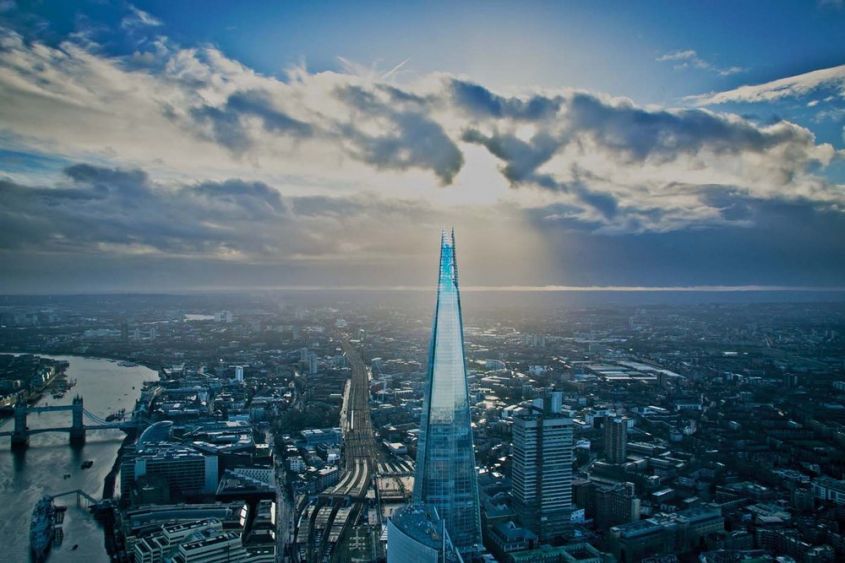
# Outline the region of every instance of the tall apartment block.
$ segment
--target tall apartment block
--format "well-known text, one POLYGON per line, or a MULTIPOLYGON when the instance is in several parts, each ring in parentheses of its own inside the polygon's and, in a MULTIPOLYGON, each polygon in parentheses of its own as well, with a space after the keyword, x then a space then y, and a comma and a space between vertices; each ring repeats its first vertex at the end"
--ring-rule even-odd
POLYGON ((604 429, 605 455, 607 462, 614 464, 620 464, 626 462, 627 436, 627 418, 623 417, 609 417, 605 420, 604 429))
POLYGON ((572 420, 560 414, 560 394, 556 392, 545 398, 542 409, 532 407, 514 417, 512 446, 513 450, 512 489, 514 508, 523 525, 537 535, 541 542, 547 542, 562 535, 567 529, 572 509, 572 477, 573 433, 572 420))

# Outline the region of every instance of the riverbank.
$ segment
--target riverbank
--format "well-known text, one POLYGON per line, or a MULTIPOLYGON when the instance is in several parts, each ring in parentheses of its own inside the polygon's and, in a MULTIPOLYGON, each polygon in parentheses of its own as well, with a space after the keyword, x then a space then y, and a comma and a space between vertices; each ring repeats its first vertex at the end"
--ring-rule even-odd
POLYGON ((102 499, 107 500, 113 499, 116 480, 119 473, 123 455, 126 447, 133 444, 137 435, 136 431, 129 431, 125 437, 119 449, 112 465, 111 469, 104 479, 102 499))
POLYGON ((59 357, 82 358, 96 360, 104 360, 118 362, 129 362, 135 366, 120 366, 123 367, 133 367, 140 366, 158 372, 163 366, 154 361, 137 359, 131 357, 127 354, 112 354, 107 352, 85 353, 81 353, 74 349, 58 349, 45 352, 42 350, 36 350, 25 347, 18 347, 20 348, 0 352, 0 355, 21 355, 25 354, 44 357, 46 358, 59 357))
MULTIPOLYGON (((124 453, 127 447, 133 445, 138 432, 132 431, 126 435, 118 451, 111 469, 104 479, 102 498, 104 500, 113 500, 116 481, 124 453)), ((116 516, 115 512, 117 509, 116 502, 109 511, 102 515, 101 520, 103 527, 104 546, 109 557, 114 560, 117 557, 120 546, 118 542, 118 535, 115 531, 116 520, 116 516)))
MULTIPOLYGON (((69 446, 67 433, 44 433, 31 436, 31 447, 21 452, 10 452, 8 437, 0 441, 0 489, 0 543, 5 549, 4 558, 13 561, 27 561, 29 556, 28 527, 29 515, 35 502, 45 494, 56 494, 69 490, 80 489, 100 498, 114 498, 119 494, 117 481, 122 455, 121 449, 126 447, 130 438, 117 430, 90 431, 84 444, 69 446), (81 469, 82 461, 94 460, 93 467, 81 469)), ((141 393, 145 381, 158 381, 158 372, 141 366, 129 367, 119 365, 111 358, 92 358, 87 355, 64 356, 56 357, 51 354, 35 353, 40 356, 71 362, 66 374, 78 381, 74 391, 84 397, 86 410, 102 416, 122 408, 130 412, 141 393)), ((113 534, 113 526, 106 516, 96 521, 85 509, 69 506, 64 524, 65 542, 53 551, 55 560, 77 560, 89 563, 107 562, 111 560, 105 548, 113 534), (74 544, 79 548, 69 553, 74 544)), ((68 412, 47 412, 30 418, 29 422, 33 428, 59 427, 68 426, 68 412)), ((72 396, 56 400, 48 399, 51 405, 70 404, 72 396)), ((0 422, 8 426, 9 420, 0 422)))
MULTIPOLYGON (((13 408, 18 396, 23 395, 25 400, 28 405, 33 405, 43 398, 44 393, 48 391, 61 380, 66 379, 67 362, 58 362, 54 365, 51 365, 49 378, 42 383, 37 389, 20 391, 6 397, 0 401, 0 417, 12 416, 13 412, 13 408)), ((38 359, 49 359, 48 355, 26 352, 2 352, 0 356, 11 356, 15 357, 25 355, 33 356, 38 359)), ((33 373, 28 376, 32 377, 33 373)))
MULTIPOLYGON (((70 352, 60 352, 40 353, 26 349, 0 352, 0 356, 5 355, 30 355, 43 358, 64 357, 97 360, 113 361, 121 367, 142 367, 160 373, 160 367, 151 362, 146 362, 128 358, 124 355, 109 355, 95 356, 87 354, 81 354, 70 352)), ((29 393, 26 400, 27 404, 32 406, 44 398, 44 393, 51 389, 53 385, 67 378, 66 370, 68 366, 62 366, 38 391, 29 393)), ((0 401, 0 421, 13 416, 15 399, 11 397, 0 401)))

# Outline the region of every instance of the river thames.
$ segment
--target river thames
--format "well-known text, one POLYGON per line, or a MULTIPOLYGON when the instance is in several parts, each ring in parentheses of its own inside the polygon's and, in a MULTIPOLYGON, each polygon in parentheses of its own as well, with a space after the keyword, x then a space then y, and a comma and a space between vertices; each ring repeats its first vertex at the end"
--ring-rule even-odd
MULTIPOLYGON (((0 544, 5 549, 0 559, 8 561, 29 561, 29 524, 32 507, 43 494, 55 494, 74 489, 81 489, 98 499, 102 496, 104 479, 110 470, 125 435, 119 430, 88 431, 84 446, 71 448, 67 433, 45 433, 32 436, 28 450, 19 453, 10 451, 9 437, 0 439, 0 544), (80 469, 84 460, 94 460, 90 469, 80 469)), ((72 356, 41 356, 70 362, 66 373, 69 379, 77 379, 77 384, 62 399, 55 399, 47 392, 37 405, 70 404, 76 394, 82 395, 87 410, 101 417, 122 408, 131 413, 143 382, 157 379, 157 373, 143 366, 124 367, 111 360, 72 356)), ((56 504, 68 506, 63 525, 64 539, 61 547, 52 549, 50 561, 85 561, 89 563, 110 561, 105 550, 102 529, 86 509, 77 507, 75 495, 57 499, 56 504)), ((70 425, 69 411, 29 415, 28 425, 31 429, 70 425)), ((14 422, 10 417, 2 422, 3 431, 12 429, 14 422)), ((119 478, 116 483, 115 496, 119 495, 119 478)))

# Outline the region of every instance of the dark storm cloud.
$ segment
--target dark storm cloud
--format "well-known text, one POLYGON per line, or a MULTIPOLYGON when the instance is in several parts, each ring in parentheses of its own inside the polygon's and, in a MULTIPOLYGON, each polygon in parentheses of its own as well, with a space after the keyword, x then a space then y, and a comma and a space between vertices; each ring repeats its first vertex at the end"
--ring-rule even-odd
POLYGON ((596 210, 608 219, 612 219, 617 213, 619 206, 617 199, 611 194, 600 191, 590 187, 590 180, 597 180, 596 176, 575 166, 570 166, 572 180, 559 181, 550 174, 536 173, 537 169, 550 159, 562 144, 550 135, 545 133, 538 133, 528 142, 523 141, 514 135, 496 135, 486 136, 475 130, 467 130, 462 138, 467 142, 480 144, 484 146, 495 156, 507 162, 501 171, 514 187, 522 183, 531 184, 548 190, 573 194, 582 203, 596 210))
POLYGON ((277 191, 263 183, 232 180, 221 182, 205 182, 191 186, 154 186, 145 171, 114 169, 81 164, 68 167, 64 172, 69 182, 55 187, 31 187, 0 180, 0 216, 7 227, 0 232, 0 248, 31 248, 54 251, 93 251, 101 244, 136 246, 164 252, 212 252, 225 248, 247 251, 258 251, 273 241, 248 227, 258 221, 286 222, 288 215, 287 205, 277 191))
POLYGON ((623 154, 634 160, 653 158, 671 160, 684 153, 695 153, 705 148, 717 152, 763 151, 777 145, 793 142, 806 143, 811 136, 806 130, 796 127, 785 127, 767 132, 745 120, 732 120, 725 116, 702 110, 648 110, 628 102, 612 103, 592 94, 577 91, 566 97, 545 97, 537 94, 526 99, 500 97, 480 85, 452 79, 450 85, 456 105, 478 116, 500 119, 532 120, 557 117, 560 133, 554 138, 543 132, 527 143, 507 135, 485 136, 470 128, 464 135, 465 140, 485 145, 495 155, 515 163, 515 170, 523 170, 527 167, 519 165, 522 160, 544 163, 556 150, 581 135, 588 134, 602 147, 623 154))
POLYGON ((683 175, 710 166, 735 171, 736 183, 751 195, 788 199, 827 189, 806 179, 832 158, 832 147, 816 147, 812 132, 785 121, 762 126, 736 116, 699 109, 652 109, 635 106, 632 102, 581 92, 552 95, 537 94, 520 97, 503 97, 476 83, 452 78, 443 79, 443 90, 421 95, 410 89, 379 83, 356 84, 337 79, 331 95, 343 105, 342 117, 321 113, 298 121, 279 110, 273 94, 255 89, 230 94, 224 106, 196 108, 192 114, 210 122, 215 140, 238 154, 250 150, 256 140, 243 116, 259 117, 264 131, 284 137, 320 140, 375 168, 389 170, 430 169, 444 185, 451 184, 464 165, 464 155, 452 137, 458 132, 463 142, 482 146, 503 163, 499 170, 514 188, 530 186, 567 195, 582 206, 581 219, 592 225, 596 212, 614 229, 661 230, 690 226, 700 217, 720 216, 734 221, 744 213, 738 208, 705 213, 698 207, 710 205, 705 197, 692 205, 697 214, 682 218, 684 206, 659 209, 674 192, 654 190, 673 187, 661 177, 674 174, 682 185, 683 175), (634 185, 623 179, 609 180, 610 170, 645 164, 670 170, 648 186, 634 185), (589 171, 578 163, 578 155, 591 156, 594 152, 606 157, 606 164, 589 171), (747 179, 735 159, 761 155, 747 179), (650 219, 674 214, 674 219, 656 225, 650 219), (769 184, 760 183, 764 173, 769 184), (552 165, 559 156, 563 163, 552 165))
MULTIPOLYGON (((565 192, 574 195, 574 204, 558 203, 526 210, 532 221, 564 226, 569 229, 587 232, 599 232, 618 236, 635 233, 640 234, 653 230, 655 225, 672 225, 674 211, 660 206, 648 206, 627 207, 613 194, 590 188, 590 181, 603 180, 574 167, 572 173, 575 180, 567 182, 557 182, 553 179, 542 175, 537 176, 536 183, 547 189, 565 192), (599 216, 584 216, 581 203, 598 212, 599 216), (619 221, 611 229, 607 226, 614 220, 619 221)), ((699 206, 708 211, 708 216, 688 225, 687 229, 710 229, 726 227, 752 227, 758 216, 757 210, 765 200, 752 197, 733 186, 709 184, 699 185, 673 183, 662 189, 676 193, 685 193, 694 196, 699 206)), ((805 201, 800 204, 822 211, 828 206, 805 201)), ((682 230, 675 227, 666 230, 682 230)))
POLYGON ((577 92, 569 102, 567 118, 569 128, 580 133, 587 133, 601 146, 637 161, 654 158, 664 161, 672 160, 683 154, 693 154, 705 149, 718 153, 761 152, 778 145, 789 143, 807 143, 811 137, 808 131, 795 127, 784 127, 769 131, 758 128, 746 121, 729 119, 724 116, 700 110, 651 111, 628 104, 611 105, 592 95, 577 92))
POLYGON ((633 285, 741 285, 748 284, 840 286, 845 278, 845 264, 842 260, 842 242, 845 238, 845 214, 828 210, 806 201, 787 202, 742 198, 723 188, 716 197, 729 215, 736 212, 743 217, 753 216, 755 222, 706 228, 697 228, 667 232, 618 233, 614 236, 596 236, 589 225, 566 217, 577 213, 577 209, 557 205, 529 210, 526 214, 530 222, 557 253, 559 272, 553 276, 575 285, 610 284, 633 285))
POLYGON ((602 179, 591 173, 580 169, 573 165, 571 169, 572 179, 567 181, 558 181, 549 174, 531 174, 522 179, 527 180, 545 189, 565 193, 572 194, 577 201, 600 213, 605 219, 612 220, 619 210, 619 202, 616 197, 609 193, 590 187, 590 183, 602 179))
POLYGON ((244 154, 256 145, 256 135, 244 118, 259 118, 263 130, 279 137, 297 140, 313 139, 339 147, 355 159, 380 169, 406 170, 413 168, 430 170, 445 184, 450 184, 463 165, 463 155, 439 123, 428 116, 431 100, 389 85, 378 85, 368 88, 356 85, 345 85, 335 90, 335 97, 348 107, 349 119, 330 119, 326 116, 314 116, 314 124, 293 118, 276 107, 271 93, 259 90, 238 91, 230 95, 222 106, 204 105, 190 109, 189 115, 200 127, 201 133, 238 155, 244 154))
POLYGON ((529 180, 536 179, 534 175, 535 171, 552 157, 563 144, 560 139, 545 132, 541 132, 533 136, 531 140, 527 142, 520 139, 515 134, 494 134, 487 136, 475 129, 469 129, 464 132, 462 139, 466 142, 482 145, 495 156, 505 162, 502 172, 509 181, 515 184, 529 180))
POLYGON ((505 97, 497 95, 481 85, 461 80, 453 79, 449 84, 453 101, 457 107, 476 117, 491 118, 502 118, 520 120, 535 120, 552 118, 562 105, 562 98, 536 95, 525 98, 505 97))
POLYGON ((613 195, 588 188, 587 185, 579 181, 571 184, 571 190, 578 196, 579 200, 601 213, 607 219, 613 219, 617 214, 619 210, 619 203, 613 195))
POLYGON ((481 146, 502 162, 500 170, 513 188, 532 187, 559 194, 567 213, 553 215, 566 222, 581 222, 583 227, 594 232, 613 234, 657 232, 723 225, 747 225, 757 219, 746 199, 781 201, 808 200, 823 208, 842 210, 842 191, 815 174, 836 156, 830 145, 816 145, 811 131, 783 120, 763 127, 735 116, 700 110, 666 110, 641 108, 626 100, 606 98, 578 91, 562 98, 556 117, 532 123, 528 128, 503 125, 504 119, 485 120, 464 129, 461 140, 481 146), (730 190, 691 183, 713 178, 730 183, 730 190))
POLYGON ((148 185, 148 176, 143 170, 126 170, 98 167, 86 164, 76 164, 66 168, 63 173, 75 183, 82 186, 88 186, 98 191, 103 191, 107 192, 116 191, 127 193, 142 191, 147 191, 148 185))
POLYGON ((444 184, 450 184, 464 163, 462 152, 446 133, 442 126, 426 114, 427 104, 423 98, 416 96, 399 96, 396 88, 387 89, 391 99, 387 102, 375 93, 358 86, 349 86, 337 89, 336 96, 348 105, 355 114, 350 121, 338 126, 342 138, 352 145, 352 153, 357 158, 378 168, 405 170, 411 168, 431 169, 444 184), (381 123, 382 134, 372 134, 357 126, 357 121, 381 123))
POLYGON ((268 131, 298 137, 306 137, 314 133, 311 126, 293 118, 273 107, 272 97, 268 93, 255 90, 243 92, 238 92, 231 95, 227 102, 227 109, 236 113, 256 116, 262 120, 264 128, 268 131))
POLYGON ((428 106, 435 101, 430 97, 422 96, 389 84, 376 84, 375 89, 388 95, 391 102, 396 103, 412 103, 421 108, 428 106))
POLYGON ((307 138, 314 134, 312 126, 291 117, 274 107, 272 98, 268 93, 254 90, 231 93, 223 107, 206 106, 191 108, 190 114, 198 123, 211 127, 213 139, 220 144, 237 153, 242 153, 252 146, 253 140, 248 129, 243 122, 243 118, 251 116, 260 119, 263 127, 268 132, 297 139, 307 138))
POLYGON ((352 153, 360 160, 378 168, 404 170, 411 168, 431 169, 444 184, 450 184, 463 165, 463 157, 461 152, 445 133, 440 125, 418 113, 405 112, 391 117, 396 129, 392 132, 382 135, 371 135, 350 127, 343 127, 344 135, 354 147, 352 153))
POLYGON ((701 110, 647 110, 628 103, 612 104, 587 93, 575 93, 566 102, 564 116, 551 127, 539 130, 528 140, 521 139, 514 132, 497 130, 487 135, 477 128, 466 128, 461 140, 483 146, 492 154, 503 161, 502 174, 515 185, 525 183, 557 190, 561 182, 551 181, 549 175, 537 175, 537 170, 568 145, 591 141, 604 150, 629 163, 668 163, 684 155, 695 155, 705 150, 716 155, 728 153, 735 155, 746 152, 761 153, 776 147, 796 147, 789 153, 796 162, 784 162, 784 171, 799 171, 815 163, 805 153, 813 144, 812 136, 807 130, 784 123, 782 127, 762 129, 749 122, 701 110))
POLYGON ((182 192, 185 196, 205 198, 217 205, 227 206, 242 212, 245 219, 279 218, 286 215, 288 208, 281 195, 277 190, 262 182, 246 182, 241 180, 232 179, 222 182, 204 182, 182 192))
POLYGON ((208 106, 204 106, 197 108, 191 108, 190 115, 200 124, 210 127, 212 139, 236 154, 241 154, 252 146, 252 139, 243 126, 240 115, 234 112, 228 112, 224 109, 208 106))
POLYGON ((316 257, 335 254, 352 243, 360 249, 368 244, 383 245, 377 238, 367 242, 368 227, 389 229, 392 222, 412 223, 432 212, 428 206, 417 201, 385 200, 373 194, 344 197, 310 196, 285 197, 275 188, 265 183, 232 179, 220 182, 164 185, 152 182, 145 171, 117 169, 81 164, 64 169, 64 180, 51 187, 28 186, 0 179, 0 252, 48 252, 56 254, 80 254, 187 256, 196 258, 249 260, 278 259, 298 255, 316 257))

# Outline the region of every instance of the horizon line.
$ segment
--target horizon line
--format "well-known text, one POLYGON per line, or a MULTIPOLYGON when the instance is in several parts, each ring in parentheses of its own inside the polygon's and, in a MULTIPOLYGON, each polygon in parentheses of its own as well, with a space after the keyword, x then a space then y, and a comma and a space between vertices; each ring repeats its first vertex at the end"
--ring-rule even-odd
MULTIPOLYGON (((823 292, 839 293, 845 292, 845 286, 803 286, 750 284, 746 285, 701 285, 679 286, 639 286, 606 285, 584 286, 556 285, 545 285, 466 286, 461 288, 461 292, 549 292, 611 292, 615 293, 678 292, 724 293, 739 292, 823 292)), ((104 289, 100 291, 34 292, 8 292, 0 293, 0 297, 79 295, 109 295, 132 294, 161 295, 187 293, 251 291, 432 291, 433 285, 396 285, 388 286, 354 285, 327 286, 322 285, 283 285, 279 286, 201 286, 165 289, 159 291, 135 289, 104 289)))
MULTIPOLYGON (((808 292, 845 292, 845 286, 798 286, 776 285, 704 285, 682 286, 633 286, 611 285, 577 286, 551 284, 546 285, 461 286, 461 292, 589 292, 593 291, 614 292, 750 292, 785 291, 808 292)), ((431 291, 434 285, 402 285, 382 286, 358 285, 326 286, 322 285, 278 286, 261 286, 250 288, 254 290, 319 291, 431 291)), ((221 291, 234 291, 249 288, 216 288, 221 291)), ((206 288, 214 292, 215 288, 206 288)))

